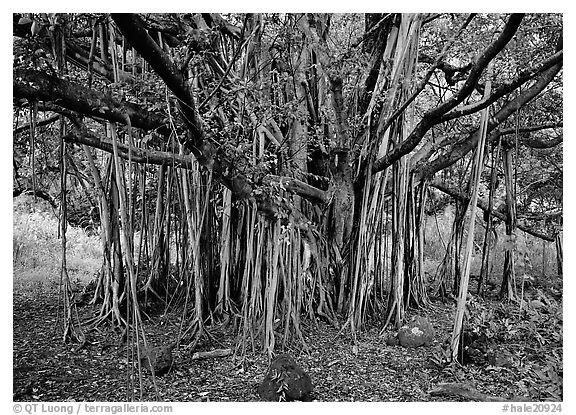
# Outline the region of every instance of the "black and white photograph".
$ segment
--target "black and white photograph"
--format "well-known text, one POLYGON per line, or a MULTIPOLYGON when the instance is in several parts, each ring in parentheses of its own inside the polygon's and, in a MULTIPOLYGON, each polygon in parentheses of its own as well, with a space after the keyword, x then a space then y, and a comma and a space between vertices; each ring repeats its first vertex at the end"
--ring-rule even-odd
POLYGON ((564 412, 563 231, 563 13, 553 12, 258 12, 196 12, 193 3, 165 13, 25 12, 12 13, 12 188, 12 413, 98 413, 175 412, 170 403, 300 402, 456 403, 491 405, 491 413, 564 412))

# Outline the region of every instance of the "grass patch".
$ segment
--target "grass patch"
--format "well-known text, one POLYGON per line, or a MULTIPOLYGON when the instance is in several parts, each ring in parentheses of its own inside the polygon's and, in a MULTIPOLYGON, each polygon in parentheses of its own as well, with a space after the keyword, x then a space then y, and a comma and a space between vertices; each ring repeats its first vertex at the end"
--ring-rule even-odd
MULTIPOLYGON (((13 199, 13 281, 15 290, 27 292, 32 295, 56 289, 59 285, 61 268, 62 252, 62 242, 58 234, 58 218, 50 206, 42 200, 35 201, 33 196, 24 195, 13 199)), ((83 229, 68 227, 67 234, 67 263, 70 278, 73 284, 85 284, 93 278, 100 268, 102 261, 102 251, 100 239, 96 236, 88 235, 83 229)))

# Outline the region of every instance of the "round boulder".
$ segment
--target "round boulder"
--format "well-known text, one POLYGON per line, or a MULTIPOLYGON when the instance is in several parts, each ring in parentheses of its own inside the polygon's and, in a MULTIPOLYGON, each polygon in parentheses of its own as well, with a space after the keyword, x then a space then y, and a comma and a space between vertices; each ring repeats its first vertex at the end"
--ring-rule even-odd
POLYGON ((434 330, 431 324, 427 318, 422 316, 415 316, 409 323, 401 327, 398 333, 399 344, 404 347, 411 348, 422 346, 427 346, 432 343, 434 336, 434 330))
POLYGON ((263 400, 270 401, 279 401, 283 400, 287 401, 302 400, 306 400, 312 391, 312 385, 310 377, 295 361, 292 356, 286 354, 282 354, 273 359, 266 375, 258 388, 258 393, 263 400))

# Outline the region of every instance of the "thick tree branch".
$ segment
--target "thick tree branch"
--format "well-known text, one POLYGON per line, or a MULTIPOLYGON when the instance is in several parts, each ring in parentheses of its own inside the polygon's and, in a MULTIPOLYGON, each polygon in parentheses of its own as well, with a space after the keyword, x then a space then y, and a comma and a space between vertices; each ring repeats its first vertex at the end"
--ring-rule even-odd
POLYGON ((564 127, 562 122, 550 122, 536 125, 522 126, 517 129, 513 127, 499 130, 499 133, 501 136, 506 135, 515 134, 516 132, 521 133, 527 133, 549 129, 555 129, 564 127))
POLYGON ((205 138, 200 119, 197 113, 193 96, 187 85, 184 77, 180 72, 178 68, 170 58, 151 37, 148 33, 141 18, 135 14, 112 14, 112 17, 122 33, 134 49, 147 61, 178 99, 178 103, 184 120, 191 133, 191 143, 183 143, 192 150, 191 146, 195 148, 197 154, 202 145, 202 142, 205 138))
MULTIPOLYGON (((430 182, 431 186, 454 198, 459 200, 464 203, 469 203, 469 198, 460 191, 445 184, 438 180, 434 180, 430 182)), ((554 236, 547 235, 532 229, 518 222, 518 229, 538 238, 551 242, 555 240, 554 236)), ((498 218, 504 222, 506 219, 506 215, 495 210, 490 211, 486 203, 480 200, 478 200, 477 206, 486 212, 490 212, 491 215, 498 218)))
POLYGON ((284 177, 273 175, 269 175, 264 178, 263 183, 271 185, 278 184, 290 192, 303 197, 315 203, 319 203, 323 204, 328 202, 327 192, 317 188, 297 179, 288 177, 284 177))
MULTIPOLYGON (((40 120, 36 121, 35 126, 35 127, 39 127, 48 125, 53 123, 59 119, 59 115, 54 115, 47 118, 40 120)), ((13 130, 13 135, 28 131, 30 127, 30 123, 26 123, 26 124, 19 126, 13 130)))
POLYGON ((560 135, 555 138, 546 140, 547 139, 532 138, 529 136, 520 138, 521 143, 527 146, 532 148, 543 149, 552 148, 558 145, 563 142, 563 135, 560 135))
POLYGON ((437 69, 441 70, 444 74, 446 82, 449 86, 453 86, 459 81, 466 79, 466 74, 471 68, 472 64, 470 63, 461 67, 457 67, 446 62, 442 60, 438 61, 437 58, 435 60, 433 57, 426 54, 420 54, 418 57, 418 61, 424 63, 433 64, 433 69, 437 69))
MULTIPOLYGON (((144 163, 148 164, 174 166, 187 169, 193 168, 192 156, 184 156, 167 152, 151 150, 147 150, 131 146, 121 143, 117 143, 119 156, 128 161, 130 153, 130 160, 135 163, 144 163)), ((293 178, 270 175, 264 178, 263 183, 269 185, 278 184, 290 192, 306 198, 314 203, 326 203, 327 199, 326 192, 299 180, 293 178)), ((80 132, 71 132, 64 136, 64 140, 71 143, 87 145, 113 154, 113 145, 111 140, 99 137, 87 131, 80 132)))
POLYGON ((217 148, 211 141, 207 140, 201 121, 197 111, 194 98, 191 91, 186 82, 185 78, 171 59, 150 36, 144 26, 142 19, 137 14, 112 14, 113 19, 122 33, 134 49, 147 61, 178 99, 178 105, 182 119, 189 130, 189 134, 179 138, 183 145, 195 155, 201 165, 212 169, 216 179, 221 180, 237 196, 244 199, 253 197, 251 184, 231 161, 227 159, 223 148, 217 148))
POLYGON ((551 139, 541 138, 534 138, 528 133, 549 129, 563 128, 563 122, 551 123, 546 123, 538 125, 526 126, 518 128, 508 128, 495 131, 492 136, 492 141, 496 140, 498 136, 512 135, 517 133, 521 135, 519 142, 528 147, 542 149, 552 148, 562 143, 564 135, 560 134, 556 137, 551 139))
POLYGON ((478 82, 482 73, 487 66, 509 42, 515 34, 523 18, 524 14, 512 14, 508 20, 502 32, 478 57, 471 67, 469 75, 462 88, 451 97, 442 103, 437 107, 429 111, 425 114, 424 118, 428 118, 435 119, 453 108, 465 99, 474 89, 478 82))
MULTIPOLYGON (((387 119, 380 131, 385 132, 396 119, 400 116, 425 88, 437 68, 441 68, 446 65, 443 60, 449 49, 473 19, 476 15, 471 13, 461 27, 454 35, 444 46, 442 50, 435 59, 430 61, 432 65, 423 78, 417 85, 409 98, 387 119)), ((471 64, 466 66, 466 70, 470 70, 471 64)))
POLYGON ((517 78, 509 82, 497 86, 488 97, 477 102, 455 109, 439 118, 439 122, 443 122, 474 113, 479 111, 487 107, 505 95, 513 91, 529 80, 532 79, 540 73, 561 62, 563 58, 563 51, 559 51, 542 62, 535 66, 522 72, 517 78))
MULTIPOLYGON (((133 163, 143 163, 157 165, 175 166, 187 169, 191 169, 193 165, 193 160, 192 156, 185 156, 168 152, 141 149, 121 143, 117 143, 118 147, 118 155, 122 158, 127 160, 130 158, 133 163)), ((105 151, 109 153, 113 153, 113 145, 112 141, 107 139, 96 136, 87 131, 81 132, 70 132, 63 137, 66 142, 87 145, 105 151)))
MULTIPOLYGON (((562 67, 561 61, 554 66, 541 73, 536 82, 529 88, 525 90, 513 100, 509 102, 489 120, 487 132, 491 132, 506 119, 541 93, 544 89, 554 78, 558 74, 562 67)), ((476 130, 465 140, 459 142, 449 151, 433 160, 429 162, 428 157, 424 157, 415 167, 415 178, 420 179, 430 177, 437 172, 451 165, 463 157, 476 146, 479 130, 476 130)), ((497 140, 498 132, 493 132, 487 140, 491 141, 497 140)))
POLYGON ((373 163, 372 171, 375 173, 383 170, 414 149, 420 142, 425 133, 434 125, 439 122, 440 117, 455 107, 467 97, 474 89, 482 73, 490 61, 505 47, 515 34, 523 18, 523 14, 512 14, 508 20, 501 34, 478 56, 471 69, 468 77, 462 88, 451 97, 436 107, 426 112, 421 120, 416 126, 405 141, 401 143, 387 154, 373 163))
MULTIPOLYGON (((536 148, 552 148, 563 142, 563 136, 561 135, 553 139, 543 139, 530 137, 527 133, 549 129, 562 128, 563 123, 558 123, 552 122, 538 125, 524 126, 517 129, 513 128, 499 129, 492 132, 490 139, 493 142, 497 140, 498 135, 502 136, 521 133, 520 143, 529 147, 536 148)), ((440 149, 454 144, 462 139, 463 133, 452 133, 438 137, 434 137, 434 140, 429 139, 412 155, 411 160, 414 165, 420 165, 421 160, 428 160, 430 156, 440 149)))
MULTIPOLYGON (((111 82, 115 81, 112 67, 97 56, 93 56, 90 63, 90 53, 73 41, 68 40, 66 43, 66 56, 67 60, 82 69, 88 70, 89 66, 94 73, 106 79, 111 82)), ((131 78, 131 74, 118 69, 120 81, 131 78)))
POLYGON ((165 14, 149 13, 141 16, 145 24, 146 28, 157 32, 161 32, 163 35, 167 35, 176 39, 181 42, 185 40, 186 35, 192 28, 190 20, 186 18, 181 19, 171 14, 165 14))
POLYGON ((217 148, 211 141, 207 140, 201 121, 197 111, 193 95, 182 74, 171 59, 149 35, 144 26, 142 19, 137 14, 112 14, 113 19, 125 37, 134 49, 147 61, 178 99, 178 105, 182 119, 189 130, 189 134, 179 138, 183 145, 194 154, 201 165, 211 168, 217 180, 221 180, 236 196, 242 199, 253 198, 252 186, 245 176, 240 173, 234 163, 227 159, 224 148, 217 148))
POLYGON ((498 135, 492 138, 494 140, 499 136, 509 135, 518 133, 521 134, 520 143, 526 146, 533 148, 543 149, 555 147, 563 142, 563 135, 559 134, 556 138, 551 139, 539 138, 534 138, 528 133, 548 129, 555 129, 563 127, 563 122, 558 123, 547 123, 539 125, 527 126, 521 127, 517 129, 515 128, 509 128, 495 131, 493 134, 498 135))
POLYGON ((13 197, 16 197, 25 194, 33 195, 48 202, 54 209, 57 209, 57 205, 53 197, 49 193, 39 189, 24 188, 17 187, 13 189, 13 197))
POLYGON ((13 88, 14 98, 25 98, 31 101, 44 101, 51 102, 65 108, 88 116, 126 124, 126 116, 130 117, 132 126, 146 130, 153 130, 165 126, 167 122, 164 117, 146 110, 138 105, 128 102, 121 102, 108 95, 73 82, 64 80, 40 71, 24 69, 15 69, 13 76, 13 88))
POLYGON ((222 32, 228 35, 237 40, 241 38, 242 30, 238 27, 233 25, 224 19, 220 14, 216 13, 203 13, 202 15, 209 25, 219 27, 222 32))

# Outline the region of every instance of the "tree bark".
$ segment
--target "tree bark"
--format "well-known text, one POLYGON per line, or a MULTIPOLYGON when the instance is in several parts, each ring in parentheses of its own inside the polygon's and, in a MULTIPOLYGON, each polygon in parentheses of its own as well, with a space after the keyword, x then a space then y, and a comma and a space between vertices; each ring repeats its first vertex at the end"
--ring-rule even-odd
MULTIPOLYGON (((15 69, 13 76, 13 88, 14 98, 25 98, 31 101, 44 101, 53 102, 64 108, 95 118, 126 124, 126 117, 128 116, 133 127, 140 128, 147 131, 157 129, 167 125, 167 120, 162 116, 148 111, 139 105, 128 102, 122 102, 110 96, 95 90, 87 88, 77 83, 59 78, 40 71, 25 69, 15 69)), ((168 132, 167 129, 160 132, 168 132)))
POLYGON ((516 237, 515 232, 517 223, 516 212, 516 198, 514 185, 512 152, 514 143, 513 140, 505 140, 502 145, 503 151, 503 164, 506 193, 506 235, 508 240, 505 249, 505 253, 503 275, 500 293, 500 297, 512 300, 516 298, 515 290, 514 286, 515 282, 514 251, 515 251, 516 237))

